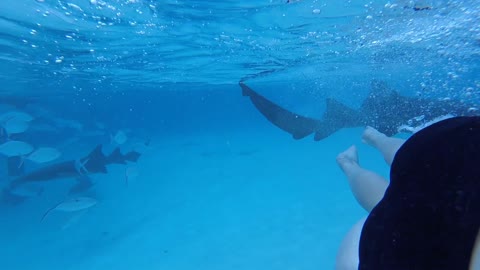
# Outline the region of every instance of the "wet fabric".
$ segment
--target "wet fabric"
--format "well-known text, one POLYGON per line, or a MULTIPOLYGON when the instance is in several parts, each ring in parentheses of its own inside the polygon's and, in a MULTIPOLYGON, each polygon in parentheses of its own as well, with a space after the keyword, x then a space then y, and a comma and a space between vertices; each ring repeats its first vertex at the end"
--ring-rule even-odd
POLYGON ((480 117, 457 117, 438 122, 416 133, 405 142, 395 156, 390 173, 390 184, 383 198, 370 214, 362 230, 359 253, 360 259, 359 269, 366 270, 415 270, 468 269, 470 259, 480 224, 480 117))

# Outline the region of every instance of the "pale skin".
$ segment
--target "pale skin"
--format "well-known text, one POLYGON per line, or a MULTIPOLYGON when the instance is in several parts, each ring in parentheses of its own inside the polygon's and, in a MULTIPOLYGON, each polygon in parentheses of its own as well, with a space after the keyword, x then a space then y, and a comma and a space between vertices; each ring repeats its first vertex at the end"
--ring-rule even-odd
MULTIPOLYGON (((357 149, 354 145, 338 155, 336 159, 338 164, 347 177, 349 183, 352 191, 356 199, 363 208, 369 213, 373 208, 382 198, 388 185, 388 181, 376 173, 365 169, 359 165, 357 149)), ((388 165, 392 163, 394 156, 405 140, 393 137, 389 137, 382 133, 371 127, 367 127, 362 136, 363 142, 379 150, 388 165)))
MULTIPOLYGON (((359 165, 357 149, 354 145, 338 155, 336 159, 338 164, 347 177, 351 190, 359 204, 369 213, 383 197, 389 182, 384 178, 376 173, 365 169, 359 165)), ((358 248, 361 231, 366 218, 363 218, 355 224, 345 237, 337 254, 336 265, 336 270, 349 270, 358 269, 359 258, 358 257, 358 248)), ((389 137, 382 133, 371 127, 367 127, 362 136, 363 142, 376 148, 383 156, 388 165, 392 163, 394 156, 405 140, 397 138, 389 137)))

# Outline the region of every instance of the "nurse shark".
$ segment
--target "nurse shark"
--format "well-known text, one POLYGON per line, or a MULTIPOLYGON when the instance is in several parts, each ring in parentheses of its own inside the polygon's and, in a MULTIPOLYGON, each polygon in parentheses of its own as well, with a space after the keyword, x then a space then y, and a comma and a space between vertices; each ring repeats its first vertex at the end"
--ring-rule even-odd
POLYGON ((254 106, 270 122, 281 129, 291 134, 294 139, 301 139, 313 134, 315 142, 324 139, 342 128, 371 126, 388 136, 392 136, 402 131, 409 132, 414 132, 421 127, 439 120, 455 116, 469 116, 480 115, 478 110, 475 106, 458 101, 450 100, 437 100, 403 96, 399 95, 396 91, 389 88, 383 82, 375 80, 371 82, 371 91, 358 110, 351 108, 332 98, 326 98, 326 110, 321 119, 311 118, 294 113, 274 103, 247 86, 242 80, 239 84, 243 95, 249 97, 254 106))
MULTIPOLYGON (((61 162, 50 165, 37 169, 15 178, 11 181, 9 185, 4 191, 4 195, 12 196, 15 197, 15 190, 23 185, 30 183, 35 183, 59 180, 59 179, 72 178, 77 179, 77 185, 73 186, 70 192, 77 193, 87 189, 92 186, 90 178, 91 175, 100 173, 107 174, 107 166, 111 164, 126 164, 126 162, 136 162, 140 156, 140 152, 132 151, 122 155, 119 148, 117 148, 108 156, 102 152, 102 145, 98 145, 90 154, 80 159, 61 162)), ((9 162, 8 166, 11 173, 18 174, 18 165, 15 165, 15 162, 9 162)))

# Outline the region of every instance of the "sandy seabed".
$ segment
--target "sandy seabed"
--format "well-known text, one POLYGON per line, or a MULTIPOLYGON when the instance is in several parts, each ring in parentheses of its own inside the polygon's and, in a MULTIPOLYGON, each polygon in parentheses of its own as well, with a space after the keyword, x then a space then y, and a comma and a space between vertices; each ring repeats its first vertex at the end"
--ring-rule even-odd
MULTIPOLYGON (((361 164, 385 175, 388 169, 378 153, 360 142, 361 129, 345 129, 320 142, 315 142, 310 138, 298 141, 272 127, 259 131, 239 132, 229 131, 153 138, 151 145, 135 166, 139 175, 125 184, 125 165, 109 166, 109 175, 93 175, 96 184, 89 194, 98 199, 99 203, 87 211, 74 213, 53 212, 41 223, 40 218, 46 210, 59 200, 48 191, 18 206, 1 205, 0 228, 0 245, 1 268, 8 270, 46 269, 50 270, 123 269, 225 270, 234 269, 304 270, 333 269, 337 250, 344 235, 357 220, 366 214, 357 204, 350 191, 346 180, 335 162, 335 156, 353 143, 358 144, 361 164)), ((63 185, 71 185, 71 180, 65 180, 63 185)))

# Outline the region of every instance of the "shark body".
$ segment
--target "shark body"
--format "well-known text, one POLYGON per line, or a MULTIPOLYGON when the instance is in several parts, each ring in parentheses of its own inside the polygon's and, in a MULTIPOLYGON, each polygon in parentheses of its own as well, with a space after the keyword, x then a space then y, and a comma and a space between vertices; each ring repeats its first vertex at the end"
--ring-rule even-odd
MULTIPOLYGON (((6 191, 10 191, 22 185, 30 183, 52 181, 67 178, 74 178, 78 180, 78 184, 71 189, 71 192, 76 192, 84 190, 88 188, 92 185, 89 176, 93 174, 101 173, 106 174, 107 172, 107 166, 111 164, 126 164, 126 162, 136 162, 140 156, 140 153, 133 151, 123 154, 120 151, 117 147, 110 155, 106 156, 102 151, 102 145, 98 145, 89 155, 80 159, 67 161, 62 162, 46 166, 17 177, 12 180, 6 191)), ((10 168, 13 164, 9 164, 10 168)), ((15 170, 14 166, 11 170, 15 170)))
POLYGON ((321 119, 306 117, 287 110, 276 104, 259 94, 242 82, 239 83, 243 96, 249 97, 256 109, 261 113, 274 125, 291 134, 294 139, 301 139, 313 134, 315 142, 321 140, 343 128, 371 126, 388 136, 392 136, 400 132, 400 128, 408 123, 419 125, 445 115, 458 116, 467 116, 480 115, 475 106, 452 100, 432 100, 414 97, 401 96, 395 91, 387 87, 383 82, 373 81, 371 85, 371 91, 358 110, 350 108, 336 100, 330 98, 326 100, 326 110, 321 119))

